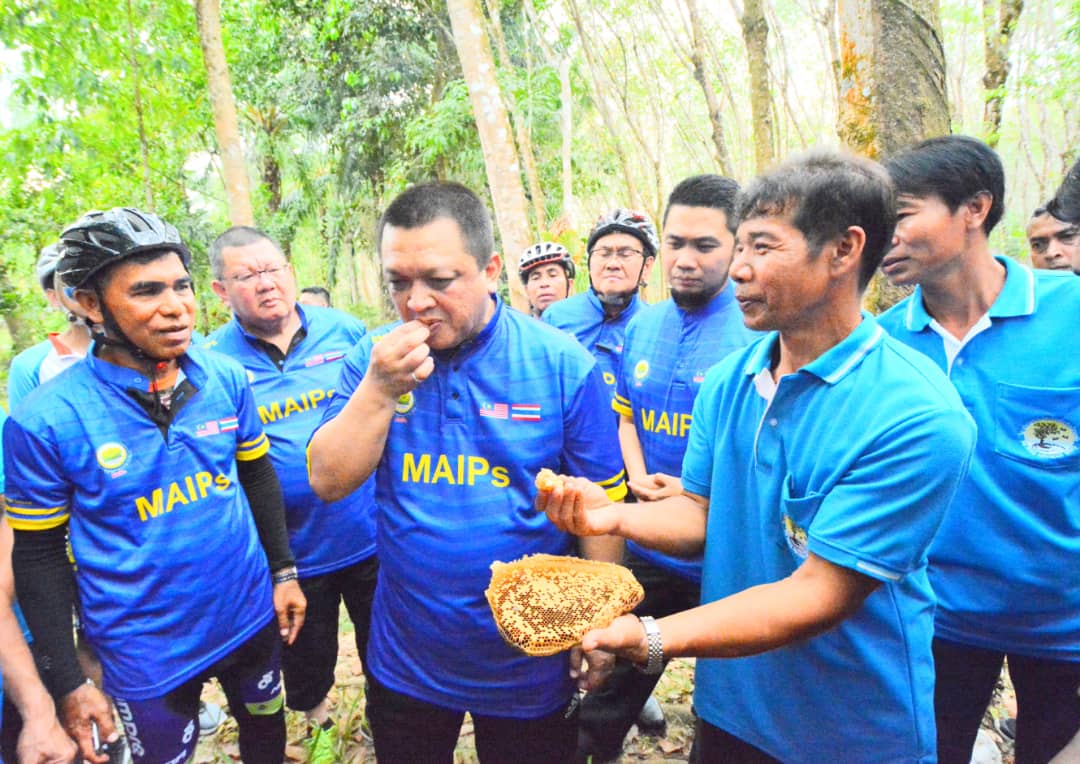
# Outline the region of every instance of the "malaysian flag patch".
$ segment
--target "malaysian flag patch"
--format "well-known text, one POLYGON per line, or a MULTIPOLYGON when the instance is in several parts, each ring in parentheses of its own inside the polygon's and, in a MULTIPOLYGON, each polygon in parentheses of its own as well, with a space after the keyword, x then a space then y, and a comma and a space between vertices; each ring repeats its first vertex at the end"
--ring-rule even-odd
POLYGON ((479 408, 479 416, 500 419, 507 419, 509 414, 509 406, 505 403, 486 403, 479 408))

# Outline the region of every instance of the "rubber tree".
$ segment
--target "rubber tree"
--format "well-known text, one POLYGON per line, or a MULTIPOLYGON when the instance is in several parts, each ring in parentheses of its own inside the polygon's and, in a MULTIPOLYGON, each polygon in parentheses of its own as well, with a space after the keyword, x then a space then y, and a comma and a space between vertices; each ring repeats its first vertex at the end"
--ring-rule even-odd
POLYGON ((447 4, 455 45, 467 85, 481 146, 503 254, 508 269, 511 303, 516 309, 527 310, 528 303, 522 284, 512 271, 519 253, 532 244, 528 219, 527 204, 521 177, 521 168, 507 112, 497 79, 494 60, 481 9, 477 0, 448 0, 447 4))

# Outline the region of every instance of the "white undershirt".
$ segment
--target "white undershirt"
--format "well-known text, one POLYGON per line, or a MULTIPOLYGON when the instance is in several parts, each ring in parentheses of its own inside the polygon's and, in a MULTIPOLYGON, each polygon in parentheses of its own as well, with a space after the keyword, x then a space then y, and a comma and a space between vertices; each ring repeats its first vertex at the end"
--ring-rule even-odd
MULTIPOLYGON (((980 318, 970 329, 962 339, 958 339, 935 319, 931 320, 929 325, 931 329, 941 336, 943 343, 943 347, 947 360, 947 374, 951 372, 952 365, 965 345, 981 332, 991 327, 991 321, 988 313, 984 313, 980 318)), ((960 364, 964 363, 961 358, 960 364)))

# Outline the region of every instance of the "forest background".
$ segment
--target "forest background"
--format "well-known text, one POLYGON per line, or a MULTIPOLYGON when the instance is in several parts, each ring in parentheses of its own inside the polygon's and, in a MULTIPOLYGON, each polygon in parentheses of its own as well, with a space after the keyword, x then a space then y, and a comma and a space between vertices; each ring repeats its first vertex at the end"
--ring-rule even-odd
MULTIPOLYGON (((229 222, 257 224, 276 237, 291 256, 300 286, 327 285, 338 306, 376 324, 390 316, 373 245, 374 223, 385 204, 410 183, 434 178, 458 180, 486 196, 496 216, 498 242, 512 271, 503 293, 520 307, 522 297, 512 267, 523 247, 542 239, 562 241, 582 263, 584 239, 595 216, 614 206, 639 207, 659 219, 667 191, 685 175, 717 171, 744 181, 777 160, 809 147, 842 145, 877 159, 920 138, 949 131, 978 136, 998 148, 1007 171, 1006 217, 992 238, 997 250, 1026 261, 1023 229, 1033 209, 1049 198, 1080 147, 1080 0, 517 0, 238 0, 219 6, 216 0, 6 0, 0 8, 0 391, 11 355, 64 325, 63 316, 49 310, 32 271, 39 250, 85 211, 127 205, 153 210, 178 227, 195 254, 201 330, 209 330, 229 317, 209 289, 206 246, 229 222)), ((661 274, 654 273, 647 296, 664 296, 661 274)))

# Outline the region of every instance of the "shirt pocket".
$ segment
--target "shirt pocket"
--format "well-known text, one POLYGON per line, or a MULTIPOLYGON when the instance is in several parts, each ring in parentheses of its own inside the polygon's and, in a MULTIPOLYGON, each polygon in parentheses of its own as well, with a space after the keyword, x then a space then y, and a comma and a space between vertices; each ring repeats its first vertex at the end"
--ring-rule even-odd
POLYGON ((781 497, 781 506, 780 529, 789 551, 800 561, 805 560, 808 554, 808 531, 824 498, 822 493, 810 492, 803 496, 794 496, 792 488, 793 479, 790 474, 784 479, 781 497))
POLYGON ((1026 464, 1050 470, 1075 468, 1080 465, 1080 450, 1077 442, 1080 423, 1080 387, 1066 388, 1040 388, 998 383, 995 403, 993 443, 996 453, 1026 464))

